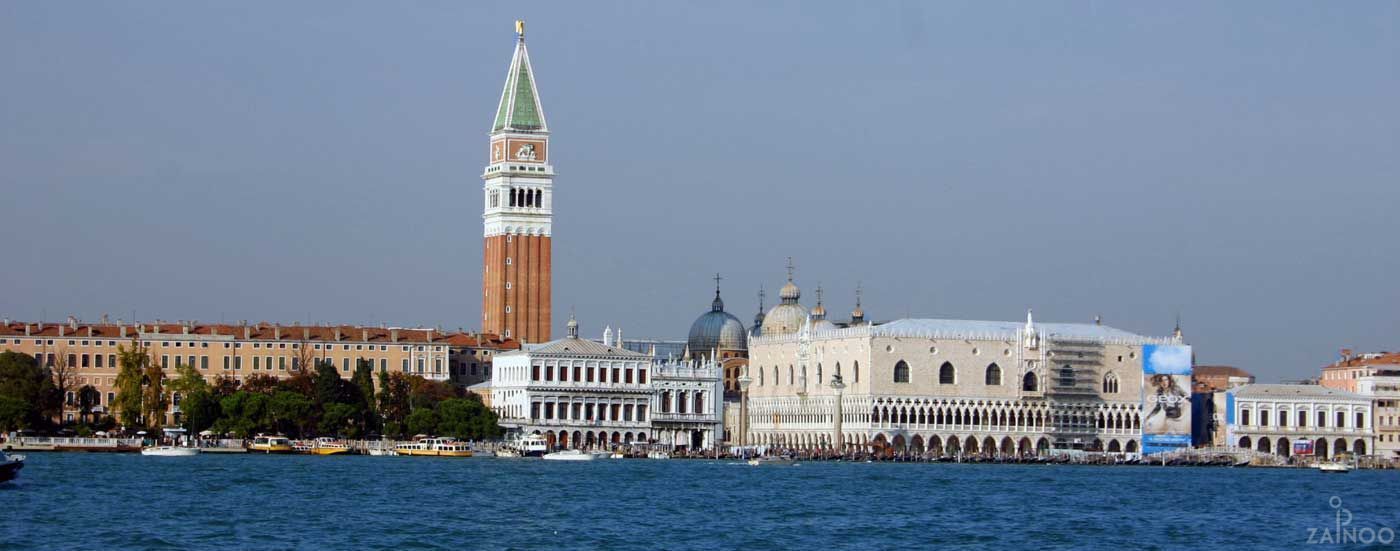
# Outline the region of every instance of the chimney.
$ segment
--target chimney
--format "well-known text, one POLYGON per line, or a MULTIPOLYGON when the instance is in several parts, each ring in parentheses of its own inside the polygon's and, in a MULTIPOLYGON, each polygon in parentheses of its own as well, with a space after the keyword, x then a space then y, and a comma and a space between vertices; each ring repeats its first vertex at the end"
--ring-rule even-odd
POLYGON ((120 325, 120 337, 122 338, 126 338, 127 334, 127 326, 124 325, 120 325))
POLYGON ((309 327, 303 327, 303 335, 302 340, 309 340, 310 336, 310 334, 309 327))
POLYGON ((104 313, 100 318, 101 324, 106 325, 110 323, 108 314, 104 313))
POLYGON ((341 328, 337 327, 336 327, 334 331, 334 340, 338 342, 342 340, 341 328))
POLYGON ((62 337, 65 336, 65 331, 66 329, 64 325, 60 324, 59 326, 58 324, 58 336, 62 337))
POLYGON ((31 327, 27 322, 24 326, 25 330, 25 336, 30 336, 31 334, 31 327))
POLYGON ((190 327, 187 323, 182 326, 182 334, 187 335, 191 334, 190 333, 190 327))
POLYGON ((156 334, 160 334, 161 330, 161 327, 158 319, 157 323, 153 325, 153 332, 156 334))
POLYGON ((433 339, 434 330, 430 328, 426 330, 426 342, 430 343, 434 340, 433 339))
POLYGON ((249 326, 245 325, 243 327, 243 339, 248 341, 251 337, 251 330, 249 326))
POLYGON ((363 342, 367 342, 369 341, 367 329, 362 328, 361 331, 361 341, 363 342))
POLYGON ((87 335, 88 337, 92 337, 94 332, 92 326, 87 326, 87 335))
POLYGON ((397 343, 399 340, 399 333, 398 329, 392 329, 390 332, 391 338, 391 342, 397 343))
POLYGON ((281 324, 274 324, 274 339, 277 340, 281 340, 280 325, 281 324))
POLYGON ((71 315, 67 319, 70 329, 76 332, 77 328, 78 322, 77 318, 71 315))

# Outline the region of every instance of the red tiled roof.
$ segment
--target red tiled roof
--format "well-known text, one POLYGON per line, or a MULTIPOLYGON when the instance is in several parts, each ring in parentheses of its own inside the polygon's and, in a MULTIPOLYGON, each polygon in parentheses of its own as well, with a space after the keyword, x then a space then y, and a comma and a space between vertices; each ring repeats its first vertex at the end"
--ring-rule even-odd
POLYGON ((207 336, 212 335, 229 336, 235 339, 259 340, 397 343, 437 343, 453 346, 499 349, 518 349, 520 345, 515 339, 503 339, 496 335, 459 332, 445 332, 432 329, 372 327, 348 325, 321 326, 283 325, 265 323, 244 325, 238 324, 183 324, 173 323, 133 324, 43 323, 11 322, 0 326, 0 336, 25 336, 27 325, 31 337, 96 338, 110 339, 121 338, 122 327, 126 328, 126 338, 133 338, 142 333, 179 336, 184 334, 207 336))

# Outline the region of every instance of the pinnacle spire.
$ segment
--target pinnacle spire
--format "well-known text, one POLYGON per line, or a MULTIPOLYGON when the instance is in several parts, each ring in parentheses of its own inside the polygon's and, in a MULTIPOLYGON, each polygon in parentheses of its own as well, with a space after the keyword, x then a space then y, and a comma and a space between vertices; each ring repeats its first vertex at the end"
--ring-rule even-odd
POLYGON ((516 20, 517 43, 508 72, 494 123, 492 128, 493 132, 508 131, 537 133, 547 133, 548 129, 536 87, 534 75, 525 42, 524 20, 516 20))

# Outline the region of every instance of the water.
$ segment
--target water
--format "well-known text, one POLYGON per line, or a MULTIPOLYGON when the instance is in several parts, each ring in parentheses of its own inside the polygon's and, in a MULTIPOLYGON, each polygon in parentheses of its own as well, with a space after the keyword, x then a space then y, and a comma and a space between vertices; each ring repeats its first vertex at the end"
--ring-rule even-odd
POLYGON ((323 548, 546 548, 667 549, 874 548, 960 546, 999 548, 1295 548, 1307 543, 1310 529, 1333 528, 1336 519, 1328 498, 1337 495, 1354 516, 1353 527, 1400 529, 1400 472, 1361 471, 1331 476, 1307 470, 1197 468, 827 463, 755 467, 728 461, 601 460, 592 462, 548 462, 530 459, 207 455, 190 458, 160 458, 126 454, 33 453, 17 481, 0 486, 0 549, 323 548))

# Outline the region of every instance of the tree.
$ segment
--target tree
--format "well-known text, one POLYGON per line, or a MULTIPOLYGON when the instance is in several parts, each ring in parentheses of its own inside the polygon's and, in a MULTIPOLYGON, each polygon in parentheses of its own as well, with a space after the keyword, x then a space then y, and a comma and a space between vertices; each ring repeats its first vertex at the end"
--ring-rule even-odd
POLYGON ((52 378, 45 369, 40 366, 34 357, 20 353, 8 351, 0 353, 0 398, 5 399, 0 416, 0 428, 7 430, 41 427, 48 423, 49 415, 58 405, 58 395, 52 378))
POLYGON ((416 410, 421 408, 430 409, 434 408, 436 404, 444 400, 465 397, 465 392, 461 388, 446 382, 432 381, 416 375, 408 375, 410 386, 410 402, 412 409, 416 410))
POLYGON ((78 404, 80 415, 80 422, 86 424, 91 416, 93 408, 97 405, 100 400, 100 392, 94 387, 90 385, 83 385, 78 391, 78 404))
POLYGON ((380 372, 379 379, 378 412, 383 421, 385 435, 402 436, 405 431, 405 423, 410 411, 410 394, 411 386, 407 376, 401 372, 387 373, 380 372))
POLYGON ((351 423, 359 414, 361 410, 352 405, 343 403, 330 403, 324 407, 318 429, 321 434, 328 435, 339 435, 344 434, 351 437, 356 436, 356 427, 351 423))
POLYGON ((380 422, 377 413, 373 379, 373 371, 372 362, 364 359, 359 359, 352 381, 360 391, 362 418, 360 422, 362 427, 367 431, 375 431, 379 429, 380 422))
POLYGON ((169 396, 165 393, 164 386, 166 377, 163 368, 157 363, 148 361, 143 377, 144 388, 142 392, 142 414, 148 428, 153 429, 158 429, 165 424, 166 412, 169 406, 169 396))
POLYGON ((316 367, 314 379, 316 402, 322 405, 342 401, 340 394, 340 384, 342 380, 334 365, 330 362, 319 362, 316 367))
POLYGON ((30 417, 32 410, 31 404, 23 400, 9 396, 0 395, 0 431, 6 432, 30 427, 30 417))
POLYGON ((240 387, 239 381, 235 379, 222 374, 215 376, 210 389, 213 396, 217 399, 221 400, 224 398, 232 395, 238 391, 240 387))
POLYGON ((199 391, 210 391, 209 385, 204 378, 194 367, 177 362, 175 367, 176 373, 176 377, 170 380, 167 386, 171 393, 179 393, 183 396, 187 396, 199 391))
POLYGON ((118 345, 119 368, 116 380, 117 394, 113 408, 124 427, 141 426, 143 405, 142 394, 142 379, 146 368, 151 362, 147 349, 138 339, 132 339, 130 348, 118 345))
POLYGON ((408 432, 415 434, 433 434, 436 432, 439 419, 432 409, 415 409, 407 418, 405 422, 408 432))
POLYGON ((232 433, 240 437, 247 437, 267 427, 268 423, 270 398, 266 395, 241 390, 219 401, 224 416, 212 426, 214 431, 225 433, 232 433))
POLYGON ((505 431, 499 426, 497 416, 478 399, 464 398, 455 398, 441 401, 436 408, 436 415, 439 421, 436 428, 439 434, 464 439, 478 440, 499 438, 505 431))
POLYGON ((245 378, 242 385, 242 389, 246 391, 270 395, 278 390, 280 386, 280 382, 274 375, 268 374, 256 373, 245 378))
POLYGON ((212 427, 221 417, 221 407, 219 402, 208 389, 196 389, 196 390, 185 393, 181 406, 184 427, 191 434, 197 434, 212 427))
POLYGON ((57 357, 53 365, 49 370, 54 383, 56 395, 60 405, 53 414, 56 420, 56 424, 62 424, 63 407, 75 405, 73 400, 69 397, 69 393, 76 385, 76 368, 69 359, 68 349, 60 346, 57 350, 57 357))
POLYGON ((310 423, 315 405, 310 399, 296 392, 281 390, 272 395, 270 403, 270 410, 274 425, 277 430, 290 434, 294 433, 299 436, 307 432, 307 428, 310 423))

